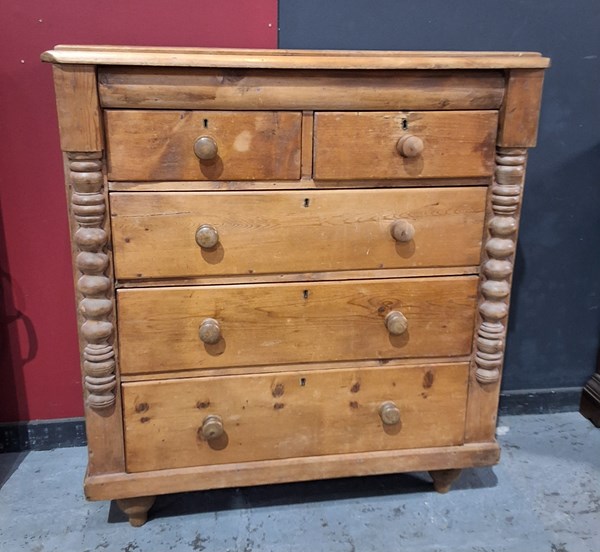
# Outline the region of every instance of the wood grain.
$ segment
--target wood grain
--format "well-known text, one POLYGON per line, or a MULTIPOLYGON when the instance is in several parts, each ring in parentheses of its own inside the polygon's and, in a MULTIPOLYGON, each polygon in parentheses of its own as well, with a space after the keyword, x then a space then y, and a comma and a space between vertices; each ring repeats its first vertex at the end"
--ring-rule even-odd
POLYGON ((301 173, 302 179, 311 179, 312 175, 313 157, 313 137, 314 113, 311 111, 303 111, 302 116, 302 146, 301 173))
POLYGON ((467 275, 480 274, 480 265, 466 265, 453 267, 411 268, 366 270, 355 271, 345 270, 330 272, 292 273, 288 274, 274 273, 258 275, 214 276, 186 278, 163 278, 120 280, 114 284, 118 288, 168 287, 190 285, 239 284, 288 282, 306 282, 352 280, 384 279, 418 277, 467 275))
POLYGON ((491 175, 480 177, 456 178, 396 178, 376 180, 355 179, 351 180, 316 180, 303 176, 301 180, 287 181, 267 181, 263 180, 249 181, 126 181, 108 181, 109 191, 218 191, 269 190, 326 189, 338 189, 361 188, 368 189, 391 188, 424 187, 436 187, 489 186, 492 181, 491 175))
POLYGON ((500 114, 497 146, 514 147, 532 147, 536 144, 544 74, 543 70, 522 70, 509 70, 506 88, 506 93, 500 114))
POLYGON ((122 289, 118 291, 118 309, 121 371, 128 374, 189 369, 381 358, 405 358, 413 356, 446 356, 467 354, 471 349, 478 278, 474 276, 457 277, 305 283, 293 283, 142 289, 122 289), (198 328, 205 318, 214 318, 219 322, 223 338, 217 345, 205 346, 198 338, 198 328), (408 318, 409 329, 403 335, 391 337, 385 326, 385 316, 392 310, 399 310, 408 318))
POLYGON ((59 45, 41 55, 43 61, 54 63, 69 63, 103 65, 175 66, 190 67, 313 69, 366 69, 370 70, 385 69, 482 69, 533 68, 546 68, 550 60, 535 52, 501 52, 379 51, 287 50, 233 49, 114 46, 59 45))
POLYGON ((448 365, 409 367, 384 367, 371 369, 281 373, 276 375, 253 375, 123 384, 123 391, 127 471, 134 472, 191 466, 346 453, 461 444, 463 439, 468 363, 448 365), (222 419, 225 432, 220 438, 208 441, 197 435, 203 421, 208 415, 217 415, 222 419), (394 401, 400 412, 400 423, 385 426, 379 414, 380 405, 387 401, 394 401))
POLYGON ((502 368, 504 356, 512 276, 516 248, 527 155, 527 150, 523 148, 509 148, 497 147, 495 181, 489 192, 485 239, 482 257, 480 294, 469 389, 468 411, 466 425, 466 438, 470 443, 494 439, 502 368))
POLYGON ((131 526, 138 527, 144 525, 147 520, 148 512, 155 502, 156 496, 145 496, 143 497, 135 497, 117 500, 117 504, 123 513, 127 515, 131 526))
POLYGON ((457 266, 476 265, 479 261, 487 189, 483 187, 464 188, 386 189, 373 193, 368 190, 251 192, 114 193, 111 198, 112 224, 116 274, 119 279, 187 277, 247 274, 320 272, 350 270, 457 266), (203 225, 211 225, 218 233, 218 244, 211 249, 201 248, 196 241, 196 230, 203 225), (392 230, 399 219, 409 221, 414 228, 414 237, 404 242, 393 239, 392 230))
POLYGON ((117 348, 112 324, 115 311, 109 217, 108 192, 105 179, 103 151, 104 147, 94 68, 81 66, 54 66, 53 71, 67 197, 76 301, 82 383, 86 399, 84 406, 88 452, 88 474, 93 475, 124 471, 123 431, 119 377, 115 362, 117 348))
POLYGON ((364 110, 396 110, 400 107, 415 110, 496 109, 500 107, 504 93, 504 75, 499 71, 383 71, 364 70, 360 71, 316 71, 213 69, 199 69, 127 67, 115 67, 99 68, 99 90, 101 105, 106 108, 172 109, 323 110, 359 109, 364 110))
POLYGON ((456 177, 471 177, 484 176, 492 174, 497 121, 497 113, 493 111, 449 112, 329 112, 315 113, 314 180, 456 177), (402 157, 396 149, 398 140, 408 133, 421 139, 424 144, 423 154, 410 158, 402 157))
MULTIPOLYGON (((124 471, 125 467, 122 416, 119 374, 116 367, 117 342, 112 323, 115 317, 112 256, 110 252, 110 235, 108 194, 103 175, 104 160, 101 152, 67 152, 63 154, 65 181, 69 210, 69 221, 74 282, 82 382, 86 399, 84 403, 88 457, 87 474, 94 475, 124 471), (101 259, 105 257, 108 264, 100 263, 102 274, 83 274, 82 267, 88 272, 95 265, 81 264, 81 252, 92 253, 101 259), (94 317, 103 319, 105 329, 111 326, 108 334, 101 335, 98 343, 94 317), (76 197, 92 197, 95 204, 90 211, 85 204, 76 197), (100 298, 101 310, 88 308, 90 299, 94 301, 100 298), (81 284, 81 278, 88 276, 87 283, 81 284), (91 327, 83 328, 90 317, 91 327), (101 297, 85 297, 98 293, 101 297)), ((84 111, 92 114, 92 109, 84 111)))
POLYGON ((99 476, 87 476, 85 482, 86 497, 91 500, 107 500, 151 493, 159 495, 187 491, 324 479, 340 477, 359 476, 416 471, 447 469, 449 465, 458 468, 465 468, 494 465, 498 462, 500 454, 497 442, 428 448, 329 455, 206 466, 160 470, 131 474, 121 473, 99 476))
POLYGON ((460 469, 447 469, 443 470, 438 470, 430 471, 429 473, 432 478, 433 482, 434 488, 438 493, 444 494, 448 492, 452 484, 460 475, 462 470, 460 469))
POLYGON ((123 110, 106 110, 105 115, 107 138, 109 179, 118 180, 211 180, 298 179, 300 175, 301 125, 302 114, 293 112, 140 111, 123 110), (199 136, 209 135, 218 144, 218 157, 210 162, 201 162, 194 153, 194 144, 199 136))
POLYGON ((112 262, 110 258, 106 193, 104 184, 102 152, 91 153, 67 153, 66 169, 69 181, 70 212, 73 219, 74 266, 77 270, 76 279, 80 324, 82 363, 87 407, 96 410, 109 409, 115 405, 116 373, 116 352, 114 346, 114 299, 112 262))
MULTIPOLYGON (((403 359, 388 359, 343 361, 314 363, 303 363, 279 365, 253 366, 251 370, 252 374, 273 374, 300 370, 306 372, 322 370, 349 368, 355 370, 372 367, 378 367, 390 365, 399 366, 424 364, 433 365, 448 363, 470 362, 470 355, 427 358, 414 357, 403 359)), ((240 366, 236 367, 225 367, 178 371, 168 371, 168 379, 209 377, 216 376, 245 375, 250 371, 247 367, 240 366)), ((121 375, 121 382, 137 382, 163 380, 165 376, 161 373, 138 373, 121 375)))
POLYGON ((56 97, 56 102, 59 125, 61 148, 63 152, 98 152, 103 150, 103 141, 95 68, 91 67, 72 65, 56 65, 52 67, 56 97))

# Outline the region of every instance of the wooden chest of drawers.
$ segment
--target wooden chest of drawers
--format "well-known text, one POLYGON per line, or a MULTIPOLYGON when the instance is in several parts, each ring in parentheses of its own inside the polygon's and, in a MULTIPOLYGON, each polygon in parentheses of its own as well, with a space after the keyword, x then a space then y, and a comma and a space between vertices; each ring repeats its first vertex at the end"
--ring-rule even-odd
POLYGON ((246 485, 429 469, 436 489, 444 493, 462 468, 495 464, 500 454, 494 435, 509 299, 527 149, 535 144, 543 71, 549 60, 533 53, 434 53, 260 51, 62 46, 43 54, 42 59, 53 63, 71 221, 89 452, 85 489, 89 499, 117 499, 135 526, 143 523, 156 494, 246 485))

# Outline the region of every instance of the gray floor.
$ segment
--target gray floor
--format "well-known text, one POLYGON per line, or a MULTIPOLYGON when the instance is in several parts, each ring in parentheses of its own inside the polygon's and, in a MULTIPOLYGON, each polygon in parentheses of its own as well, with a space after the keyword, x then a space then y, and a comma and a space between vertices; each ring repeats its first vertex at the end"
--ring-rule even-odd
POLYGON ((449 495, 433 494, 426 474, 399 475, 172 495, 159 498, 145 527, 132 529, 113 503, 86 503, 80 491, 86 456, 84 448, 57 449, 53 451, 0 455, 0 551, 63 552, 103 551, 146 552, 178 551, 233 552, 271 551, 326 552, 464 551, 481 552, 600 552, 600 431, 576 413, 506 417, 500 421, 499 438, 504 449, 501 464, 491 469, 465 470, 449 495))

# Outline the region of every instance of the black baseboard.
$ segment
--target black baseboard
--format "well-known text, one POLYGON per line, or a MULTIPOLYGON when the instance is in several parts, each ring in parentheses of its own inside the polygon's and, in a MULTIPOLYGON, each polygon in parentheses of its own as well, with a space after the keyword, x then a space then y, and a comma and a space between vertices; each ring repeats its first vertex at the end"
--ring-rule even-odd
MULTIPOLYGON (((18 452, 30 450, 50 450, 56 448, 80 446, 86 446, 85 422, 82 418, 67 419, 0 424, 0 453, 7 452, 18 452)), ((506 391, 501 393, 499 411, 500 415, 540 414, 578 411, 582 388, 559 388, 561 389, 516 391, 506 391)))
POLYGON ((85 423, 83 418, 71 418, 67 419, 11 423, 0 424, 0 453, 7 452, 18 452, 32 450, 50 450, 56 448, 80 446, 86 445, 85 423))
POLYGON ((501 415, 543 414, 578 411, 582 391, 582 387, 570 387, 568 388, 540 389, 509 391, 503 391, 500 396, 499 413, 501 415))

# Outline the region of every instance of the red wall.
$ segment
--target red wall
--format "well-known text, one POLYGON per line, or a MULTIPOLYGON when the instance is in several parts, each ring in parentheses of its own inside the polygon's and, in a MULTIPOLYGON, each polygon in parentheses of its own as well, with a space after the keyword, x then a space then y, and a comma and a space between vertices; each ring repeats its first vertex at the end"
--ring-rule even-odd
POLYGON ((39 53, 58 44, 108 44, 174 46, 252 47, 275 48, 277 44, 277 0, 236 0, 220 1, 194 0, 78 0, 29 0, 25 2, 3 2, 0 29, 0 268, 2 292, 0 310, 0 422, 82 416, 82 406, 65 194, 50 66, 39 62, 39 53))

